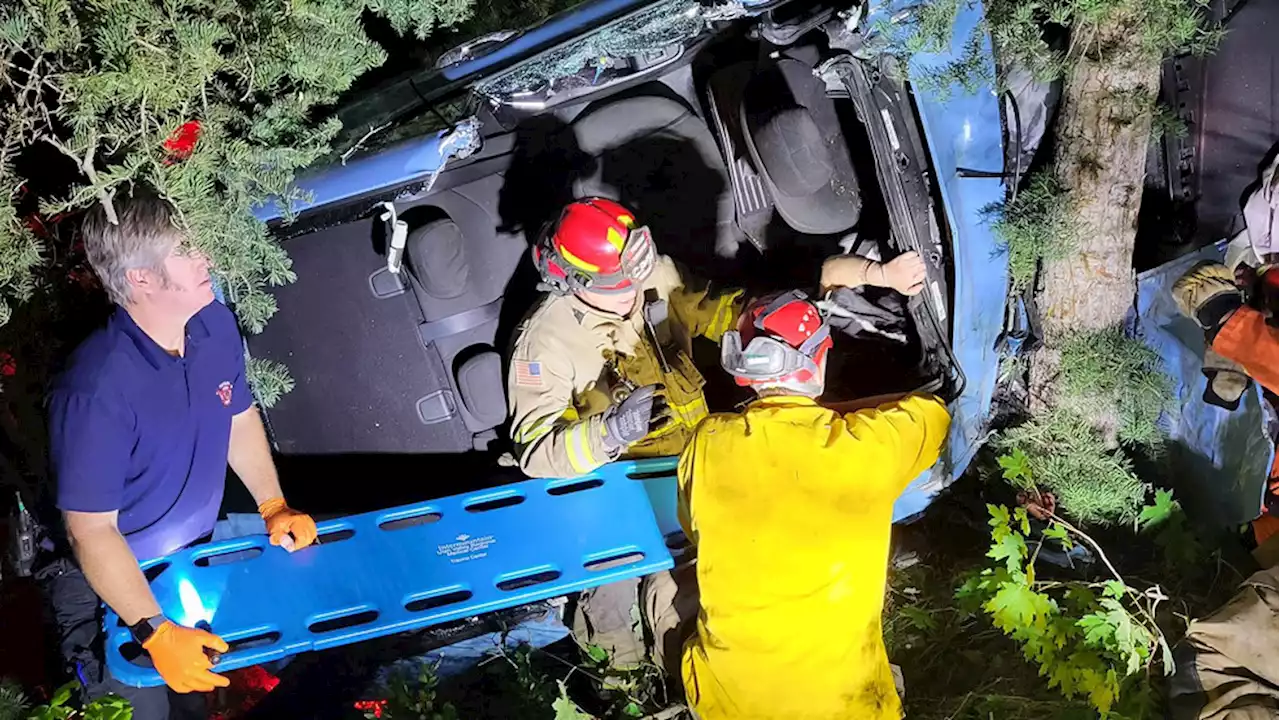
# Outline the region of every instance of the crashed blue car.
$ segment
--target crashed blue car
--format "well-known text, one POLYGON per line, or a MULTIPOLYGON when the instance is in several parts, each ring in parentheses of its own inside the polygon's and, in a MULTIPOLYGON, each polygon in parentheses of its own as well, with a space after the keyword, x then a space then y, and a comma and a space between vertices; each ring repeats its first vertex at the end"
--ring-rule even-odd
MULTIPOLYGON (((1023 162, 1018 109, 991 87, 919 89, 881 41, 886 30, 912 22, 910 3, 590 0, 531 29, 496 33, 459 46, 435 63, 364 92, 340 111, 348 137, 340 157, 299 179, 302 199, 260 207, 292 258, 298 281, 274 292, 280 310, 262 334, 247 339, 250 356, 286 363, 297 386, 265 414, 292 502, 322 517, 320 544, 289 556, 253 536, 201 546, 149 564, 153 589, 169 617, 208 623, 233 646, 218 668, 235 668, 507 608, 670 567, 676 538, 674 458, 618 462, 584 478, 528 480, 502 459, 507 441, 506 352, 517 324, 538 297, 529 241, 570 199, 591 195, 615 197, 650 226, 659 249, 713 280, 761 291, 814 285, 820 258, 843 251, 886 257, 916 249, 929 267, 925 292, 890 309, 893 332, 845 332, 836 341, 828 385, 832 402, 921 389, 945 397, 955 417, 945 458, 899 499, 895 520, 912 517, 966 468, 985 437, 1006 323, 1007 268, 982 213, 1014 187, 1023 162), (757 107, 797 108, 808 129, 790 137, 821 144, 830 174, 826 183, 799 183, 776 152, 762 150, 757 107), (267 607, 251 598, 281 598, 267 607)), ((109 620, 112 672, 129 683, 160 684, 154 671, 127 658, 129 637, 109 620)), ((912 71, 951 62, 982 17, 977 3, 960 8, 952 49, 912 56, 912 71)), ((732 390, 708 381, 712 411, 733 408, 732 390)), ((714 346, 704 349, 709 378, 719 375, 714 346)), ((982 39, 988 78, 995 76, 989 41, 982 39)))

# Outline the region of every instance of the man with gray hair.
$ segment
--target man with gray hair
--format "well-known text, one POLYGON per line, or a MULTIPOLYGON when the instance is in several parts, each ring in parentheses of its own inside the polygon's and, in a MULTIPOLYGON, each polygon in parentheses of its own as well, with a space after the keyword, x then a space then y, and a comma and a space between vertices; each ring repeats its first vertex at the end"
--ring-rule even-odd
POLYGON ((115 199, 118 222, 110 222, 100 206, 88 214, 82 234, 88 259, 116 307, 109 321, 78 347, 48 396, 51 462, 69 550, 40 573, 59 626, 61 649, 90 699, 113 691, 132 702, 135 720, 207 715, 200 695, 178 702, 172 693, 208 692, 229 682, 213 672, 210 654, 227 651, 227 644, 208 631, 181 626, 165 618, 138 564, 208 539, 218 517, 228 464, 257 502, 272 543, 293 552, 316 539, 315 522, 286 506, 264 428, 246 385, 243 345, 231 310, 215 300, 207 257, 189 245, 167 202, 140 188, 115 199), (169 688, 129 688, 112 678, 102 658, 100 600, 110 606, 130 628, 169 688))

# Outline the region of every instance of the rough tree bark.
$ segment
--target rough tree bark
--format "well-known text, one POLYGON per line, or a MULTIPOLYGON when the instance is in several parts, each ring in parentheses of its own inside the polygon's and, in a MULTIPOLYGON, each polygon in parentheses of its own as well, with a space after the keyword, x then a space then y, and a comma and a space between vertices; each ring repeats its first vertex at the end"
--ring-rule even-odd
POLYGON ((1057 144, 1053 170, 1062 186, 1069 189, 1078 240, 1076 249, 1064 258, 1046 262, 1041 273, 1039 299, 1043 322, 1044 350, 1033 359, 1031 381, 1033 404, 1051 401, 1060 343, 1069 333, 1120 326, 1133 303, 1135 290, 1132 257, 1154 107, 1160 80, 1161 59, 1134 47, 1135 30, 1122 17, 1088 32, 1077 29, 1073 43, 1075 60, 1064 79, 1063 98, 1057 123, 1057 144))

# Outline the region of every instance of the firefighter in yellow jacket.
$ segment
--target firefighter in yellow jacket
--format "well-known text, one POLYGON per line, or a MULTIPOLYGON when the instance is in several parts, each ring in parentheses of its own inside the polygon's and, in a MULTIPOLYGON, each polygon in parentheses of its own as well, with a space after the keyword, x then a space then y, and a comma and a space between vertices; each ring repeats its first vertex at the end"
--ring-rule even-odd
POLYGON ((700 720, 898 720, 902 713, 882 638, 881 616, 888 561, 893 503, 909 482, 936 462, 951 420, 941 400, 914 394, 870 409, 843 414, 815 404, 823 389, 829 330, 815 306, 797 292, 751 304, 736 329, 723 335, 722 367, 760 396, 741 413, 712 415, 700 425, 681 458, 678 471, 681 522, 697 553, 696 575, 700 596, 695 635, 684 645, 682 673, 688 701, 700 720))
MULTIPOLYGON (((742 290, 716 290, 679 272, 671 259, 658 254, 648 228, 637 224, 634 214, 614 201, 589 197, 569 204, 536 242, 532 256, 549 293, 519 329, 509 369, 508 390, 513 418, 512 433, 520 468, 533 477, 581 476, 617 458, 678 455, 708 411, 702 390, 705 381, 691 360, 691 339, 700 336, 715 341, 736 324, 743 304, 742 290)), ((578 641, 604 647, 615 667, 631 667, 647 658, 645 643, 636 619, 637 581, 608 584, 584 593, 567 609, 567 619, 578 641)), ((914 252, 881 264, 852 255, 830 258, 822 265, 821 284, 832 287, 872 284, 914 294, 923 288, 924 264, 914 252)))
MULTIPOLYGON (((610 199, 588 198, 569 204, 533 247, 534 260, 549 294, 520 327, 510 363, 508 389, 513 418, 512 433, 519 466, 532 477, 567 477, 585 474, 619 457, 650 457, 680 454, 696 426, 708 413, 702 389, 705 381, 691 360, 691 340, 700 336, 715 342, 736 324, 744 299, 741 289, 716 290, 679 272, 671 258, 658 254, 648 227, 638 225, 632 212, 610 199)), ((924 264, 914 252, 884 264, 853 256, 838 256, 823 263, 821 282, 825 286, 879 285, 913 295, 923 287, 924 264)))

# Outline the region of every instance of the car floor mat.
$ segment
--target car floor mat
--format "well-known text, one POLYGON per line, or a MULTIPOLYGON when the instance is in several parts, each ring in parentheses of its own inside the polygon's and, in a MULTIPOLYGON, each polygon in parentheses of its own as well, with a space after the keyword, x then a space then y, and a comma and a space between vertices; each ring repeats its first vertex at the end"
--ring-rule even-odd
POLYGON ((717 71, 709 79, 706 92, 712 130, 719 144, 730 179, 734 195, 737 224, 747 237, 762 253, 765 249, 764 239, 773 211, 773 200, 748 155, 737 110, 740 106, 744 89, 757 70, 756 62, 739 62, 717 71))

